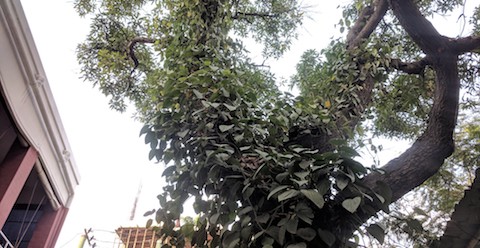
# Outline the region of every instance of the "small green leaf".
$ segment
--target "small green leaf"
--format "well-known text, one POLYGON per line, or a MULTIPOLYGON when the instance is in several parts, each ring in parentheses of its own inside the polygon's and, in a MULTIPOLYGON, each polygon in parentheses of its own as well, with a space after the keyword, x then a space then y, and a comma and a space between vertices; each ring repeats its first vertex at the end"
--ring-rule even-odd
POLYGON ((288 248, 307 248, 307 247, 306 243, 302 242, 301 243, 291 244, 286 247, 288 248))
POLYGON ((313 162, 308 160, 308 161, 303 160, 305 161, 301 161, 299 164, 299 166, 303 169, 305 169, 309 167, 312 163, 313 162))
POLYGON ((319 236, 325 244, 327 244, 330 248, 334 244, 336 239, 334 234, 326 230, 318 229, 317 231, 319 236))
POLYGON ((214 225, 217 223, 218 219, 220 216, 220 214, 218 213, 213 214, 210 218, 210 223, 214 225))
POLYGON ((150 131, 151 129, 149 125, 144 125, 141 130, 139 136, 140 136, 150 131))
POLYGON ((237 109, 237 108, 238 107, 234 106, 224 103, 223 105, 230 111, 233 111, 237 109))
POLYGON ((380 242, 380 244, 383 244, 385 235, 384 229, 380 226, 377 224, 372 224, 366 228, 367 232, 380 242))
POLYGON ((361 197, 358 196, 352 199, 347 199, 342 202, 342 206, 348 211, 352 213, 356 212, 356 211, 359 206, 361 202, 361 197))
POLYGON ((148 219, 146 224, 146 228, 150 228, 151 227, 153 223, 153 219, 148 219))
POLYGON ((414 213, 415 213, 419 215, 421 215, 427 217, 429 216, 425 211, 420 208, 416 207, 413 209, 414 213))
POLYGON ((284 185, 280 185, 282 186, 279 186, 275 188, 271 191, 267 197, 267 200, 271 198, 270 197, 277 193, 278 192, 284 189, 288 188, 288 186, 284 185))
POLYGON ((263 214, 257 217, 256 221, 263 224, 267 223, 270 218, 270 214, 266 213, 263 214))
POLYGON ((298 226, 298 218, 295 216, 288 220, 288 221, 286 225, 286 229, 289 233, 294 234, 296 234, 298 226))
POLYGON ((143 216, 145 217, 151 215, 155 213, 156 211, 157 210, 153 209, 152 210, 145 212, 143 216))
POLYGON ((230 124, 232 125, 219 125, 219 129, 221 132, 225 132, 233 128, 234 126, 234 124, 230 124))
POLYGON ((310 228, 300 228, 299 230, 298 228, 296 235, 307 241, 310 241, 314 239, 317 233, 316 233, 314 229, 310 228))
POLYGON ((237 142, 241 142, 244 138, 244 133, 237 135, 234 136, 234 140, 237 142))
POLYGON ((284 201, 293 197, 297 196, 300 192, 297 190, 291 189, 289 190, 288 190, 284 192, 279 195, 278 196, 278 201, 284 201))
POLYGON ((374 193, 375 195, 382 204, 385 203, 385 199, 380 195, 376 193, 374 193))
POLYGON ((156 149, 151 149, 153 150, 150 150, 149 154, 148 158, 149 156, 149 160, 151 160, 155 157, 156 151, 156 149))
POLYGON ((193 89, 193 92, 198 99, 203 99, 204 97, 204 95, 202 93, 195 89, 193 89))
POLYGON ((244 215, 249 212, 253 210, 253 207, 252 206, 248 206, 244 208, 238 212, 239 217, 240 216, 244 215))
POLYGON ((322 209, 325 203, 322 195, 320 195, 317 191, 313 190, 309 190, 304 189, 300 190, 302 194, 315 204, 319 209, 322 209))
POLYGON ((189 130, 190 129, 185 129, 187 130, 181 131, 176 133, 178 137, 183 138, 188 134, 189 130))
POLYGON ((347 178, 338 177, 337 179, 336 177, 336 184, 340 190, 346 189, 344 188, 348 185, 349 181, 347 178))
POLYGON ((409 227, 410 228, 418 232, 420 232, 424 231, 424 229, 421 223, 421 222, 416 219, 410 219, 406 220, 406 222, 409 227))

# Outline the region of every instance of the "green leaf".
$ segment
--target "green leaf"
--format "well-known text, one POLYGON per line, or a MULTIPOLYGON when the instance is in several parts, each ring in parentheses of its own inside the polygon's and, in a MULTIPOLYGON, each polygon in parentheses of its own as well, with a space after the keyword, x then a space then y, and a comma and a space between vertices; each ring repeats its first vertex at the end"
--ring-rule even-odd
POLYGON ((188 134, 190 130, 188 129, 184 130, 179 132, 177 132, 177 136, 181 138, 183 138, 188 134))
POLYGON ((232 124, 230 125, 219 125, 219 129, 221 132, 225 132, 231 129, 236 125, 232 124))
POLYGON ((297 196, 300 192, 297 190, 291 189, 289 190, 288 190, 278 195, 278 201, 284 201, 293 197, 297 196))
POLYGON ((268 237, 264 237, 262 240, 262 242, 261 242, 263 246, 269 246, 273 245, 274 241, 273 239, 268 237))
POLYGON ((237 246, 240 240, 240 233, 238 232, 231 232, 226 234, 222 242, 223 243, 223 247, 230 248, 238 247, 237 246))
POLYGON ((280 183, 287 177, 291 174, 287 171, 287 172, 280 173, 275 176, 275 180, 280 183))
POLYGON ((139 136, 140 136, 150 131, 151 129, 152 128, 148 125, 144 125, 141 130, 139 136))
POLYGON ((374 193, 378 200, 383 204, 385 203, 385 201, 384 197, 383 197, 377 193, 374 193))
POLYGON ((278 241, 280 245, 283 245, 285 240, 286 228, 288 228, 284 225, 280 227, 278 237, 278 241))
POLYGON ((223 105, 230 111, 233 111, 237 109, 237 108, 238 107, 234 106, 224 103, 223 105))
POLYGON ((156 153, 156 149, 152 149, 152 151, 151 149, 148 156, 149 160, 151 160, 155 157, 156 153))
POLYGON ((295 208, 295 212, 300 219, 306 223, 310 225, 312 224, 312 220, 314 216, 313 211, 306 203, 302 202, 298 202, 295 208))
POLYGON ((306 160, 302 161, 299 163, 299 166, 303 169, 305 169, 309 167, 312 163, 313 162, 309 160, 305 161, 306 160))
POLYGON ((263 214, 257 217, 256 221, 260 223, 264 224, 268 222, 270 218, 270 214, 266 213, 263 214))
POLYGON ((294 175, 298 177, 298 178, 303 180, 304 179, 311 174, 310 173, 309 171, 303 171, 301 172, 295 172, 294 175))
POLYGON ((176 166, 172 165, 173 166, 170 166, 164 169, 163 174, 162 172, 162 177, 167 177, 172 176, 174 171, 176 170, 176 166))
POLYGON ((157 210, 153 209, 152 210, 145 212, 143 216, 145 217, 151 215, 155 213, 156 211, 157 210))
POLYGON ((302 242, 301 243, 291 244, 286 247, 288 248, 307 248, 307 247, 306 243, 302 242))
POLYGON ((334 244, 336 239, 334 233, 333 235, 330 231, 319 229, 317 231, 319 236, 325 244, 327 244, 330 248, 334 244))
POLYGON ((252 206, 248 206, 244 208, 238 212, 239 217, 240 216, 244 215, 249 212, 253 210, 253 207, 252 206))
POLYGON ((367 232, 380 242, 380 244, 383 244, 385 235, 384 229, 380 226, 377 224, 372 224, 366 228, 367 232))
POLYGON ((416 219, 408 219, 406 222, 409 227, 414 230, 418 232, 420 232, 424 231, 424 229, 421 223, 421 222, 416 219))
POLYGON ((286 230, 290 233, 292 234, 296 234, 298 226, 298 218, 296 217, 291 217, 293 218, 289 219, 286 225, 286 230))
POLYGON ((342 206, 348 211, 354 214, 360 205, 361 201, 361 197, 358 196, 352 199, 347 199, 342 202, 342 206))
POLYGON ((346 189, 345 188, 348 184, 349 183, 349 179, 347 178, 339 177, 337 178, 336 179, 336 184, 340 190, 346 189))
POLYGON ((193 89, 193 92, 198 99, 203 99, 204 97, 204 95, 202 93, 195 89, 193 89))
POLYGON ((299 230, 298 228, 296 235, 307 241, 310 241, 314 239, 316 235, 317 234, 315 230, 311 228, 300 228, 299 230))
POLYGON ((309 190, 303 189, 301 190, 300 190, 302 194, 315 204, 319 209, 322 209, 324 205, 325 202, 322 195, 318 193, 318 192, 314 190, 309 190))
POLYGON ((210 223, 214 225, 216 224, 220 216, 220 213, 217 213, 213 214, 210 218, 210 223))
POLYGON ((275 188, 271 191, 267 197, 267 200, 271 198, 271 196, 272 196, 280 191, 289 187, 290 186, 282 185, 280 186, 279 186, 275 188))
POLYGON ((153 223, 153 219, 148 219, 146 224, 146 228, 150 228, 151 227, 153 223))
POLYGON ((268 227, 267 231, 266 231, 268 235, 270 235, 273 239, 279 243, 280 243, 280 228, 276 226, 271 226, 269 227, 268 227))

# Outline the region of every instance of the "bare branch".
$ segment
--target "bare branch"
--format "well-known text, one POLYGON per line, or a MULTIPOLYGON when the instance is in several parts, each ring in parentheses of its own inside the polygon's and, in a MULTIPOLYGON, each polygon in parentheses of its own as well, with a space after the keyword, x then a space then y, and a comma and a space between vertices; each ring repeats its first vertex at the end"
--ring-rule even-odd
POLYGON ((424 70, 427 65, 431 65, 431 61, 430 61, 428 56, 427 56, 418 61, 407 63, 409 62, 404 62, 399 59, 392 59, 391 62, 391 66, 396 69, 404 72, 410 74, 421 74, 424 70))
POLYGON ((131 58, 134 63, 134 67, 131 72, 132 74, 138 66, 139 64, 139 62, 135 54, 134 48, 137 43, 154 43, 158 40, 156 39, 145 37, 135 37, 128 43, 127 48, 128 56, 131 58))
POLYGON ((263 19, 273 18, 278 17, 280 13, 249 13, 237 11, 232 17, 232 19, 236 19, 236 20, 247 17, 259 17, 263 19))

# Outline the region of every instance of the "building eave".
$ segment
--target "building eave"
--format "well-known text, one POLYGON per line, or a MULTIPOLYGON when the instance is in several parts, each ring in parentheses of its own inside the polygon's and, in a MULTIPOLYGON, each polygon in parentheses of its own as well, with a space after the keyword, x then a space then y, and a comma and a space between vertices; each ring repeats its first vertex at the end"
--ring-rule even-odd
POLYGON ((40 155, 40 163, 49 181, 54 194, 61 205, 68 207, 73 196, 75 187, 79 182, 79 173, 68 141, 44 70, 23 10, 19 0, 2 0, 0 4, 0 53, 2 57, 0 61, 0 81, 2 92, 15 123, 20 133, 30 146, 34 147, 40 155))

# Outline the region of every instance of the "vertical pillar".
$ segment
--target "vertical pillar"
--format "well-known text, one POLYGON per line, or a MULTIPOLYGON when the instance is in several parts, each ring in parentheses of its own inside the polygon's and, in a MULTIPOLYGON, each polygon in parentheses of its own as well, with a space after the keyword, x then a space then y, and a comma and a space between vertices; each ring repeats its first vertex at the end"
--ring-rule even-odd
POLYGON ((49 248, 54 247, 63 224, 69 209, 64 207, 61 207, 56 211, 51 208, 50 204, 45 204, 44 209, 42 216, 36 226, 31 239, 29 243, 28 248, 49 248))
POLYGON ((4 161, 0 166, 0 228, 2 228, 6 221, 27 179, 33 168, 38 156, 37 152, 32 148, 24 148, 14 145, 6 157, 4 161))

